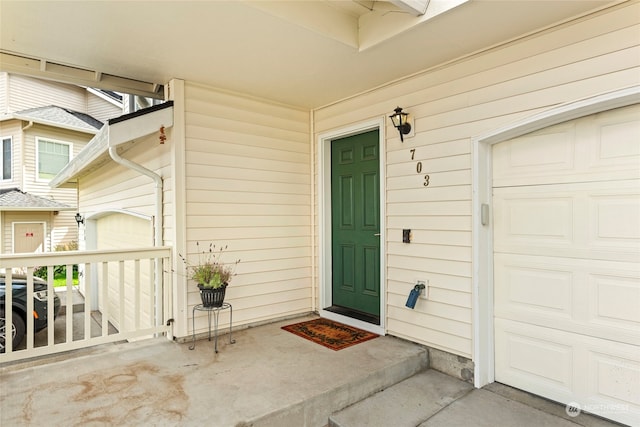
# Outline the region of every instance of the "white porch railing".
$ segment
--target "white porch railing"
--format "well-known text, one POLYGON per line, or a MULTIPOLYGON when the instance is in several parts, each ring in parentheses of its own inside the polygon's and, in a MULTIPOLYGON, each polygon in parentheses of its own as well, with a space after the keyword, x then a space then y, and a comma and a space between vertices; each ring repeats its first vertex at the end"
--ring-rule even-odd
POLYGON ((5 351, 0 354, 0 363, 62 352, 112 342, 138 339, 172 333, 167 321, 171 312, 171 282, 170 267, 171 248, 167 247, 109 250, 75 251, 32 254, 9 254, 0 256, 0 273, 5 273, 5 322, 6 330, 5 351), (34 315, 26 315, 26 333, 23 343, 15 350, 9 337, 14 313, 8 308, 13 306, 12 286, 8 286, 14 274, 27 274, 26 312, 32 314, 34 302, 33 277, 34 268, 47 266, 47 328, 34 334, 34 315), (66 286, 54 288, 54 266, 66 265, 66 286), (60 310, 65 313, 54 320, 54 291, 64 302, 60 310), (75 287, 73 283, 73 265, 79 266, 79 286, 75 287), (74 311, 74 296, 77 292, 84 298, 80 307, 76 306, 74 311))

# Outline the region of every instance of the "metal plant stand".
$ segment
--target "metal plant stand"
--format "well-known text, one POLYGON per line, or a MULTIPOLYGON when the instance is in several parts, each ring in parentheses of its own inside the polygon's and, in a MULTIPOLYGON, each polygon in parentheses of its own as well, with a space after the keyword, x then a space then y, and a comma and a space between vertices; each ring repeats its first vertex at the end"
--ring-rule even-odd
POLYGON ((229 344, 233 344, 236 342, 232 338, 232 314, 233 312, 231 304, 227 303, 223 303, 220 307, 206 307, 202 304, 194 305, 192 312, 192 345, 188 348, 192 351, 195 347, 195 311, 206 311, 208 319, 208 340, 211 341, 211 319, 213 314, 214 322, 214 345, 215 353, 218 353, 217 347, 218 335, 218 324, 219 314, 221 310, 230 309, 229 338, 229 344))

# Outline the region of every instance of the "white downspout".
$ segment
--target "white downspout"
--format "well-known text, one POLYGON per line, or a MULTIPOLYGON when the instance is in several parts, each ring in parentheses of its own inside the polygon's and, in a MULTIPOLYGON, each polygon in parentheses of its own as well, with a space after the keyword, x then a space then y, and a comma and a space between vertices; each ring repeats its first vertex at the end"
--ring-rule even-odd
MULTIPOLYGON (((155 183, 156 211, 154 225, 154 246, 158 247, 162 246, 163 210, 163 184, 162 179, 159 175, 148 169, 136 163, 121 157, 117 152, 117 147, 113 146, 109 148, 109 155, 115 162, 125 167, 133 170, 152 179, 155 183)), ((155 268, 156 314, 155 312, 156 324, 158 326, 162 320, 159 308, 162 303, 162 296, 160 290, 160 279, 162 274, 161 263, 156 258, 155 268)))

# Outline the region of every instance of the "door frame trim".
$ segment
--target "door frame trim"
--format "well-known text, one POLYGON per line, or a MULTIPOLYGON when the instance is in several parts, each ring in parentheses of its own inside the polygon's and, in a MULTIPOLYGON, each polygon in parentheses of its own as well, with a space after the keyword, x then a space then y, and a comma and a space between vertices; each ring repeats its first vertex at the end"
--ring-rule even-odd
POLYGON ((486 204, 492 213, 492 145, 541 129, 564 122, 605 111, 640 103, 640 85, 622 89, 567 103, 504 126, 482 135, 472 138, 472 202, 473 294, 473 335, 474 385, 478 388, 495 381, 494 326, 493 318, 494 314, 493 253, 493 224, 483 225, 481 219, 482 204, 486 204))
POLYGON ((386 317, 386 264, 384 255, 386 251, 385 242, 386 229, 385 192, 385 155, 386 151, 385 138, 385 116, 341 128, 332 130, 318 135, 317 143, 318 153, 318 228, 319 266, 318 273, 320 298, 318 308, 319 314, 323 317, 378 334, 384 335, 386 331, 385 321, 386 317), (372 130, 379 130, 380 207, 380 325, 376 325, 325 310, 324 307, 330 307, 332 300, 331 273, 332 269, 331 252, 332 245, 331 236, 331 140, 367 132, 372 130))

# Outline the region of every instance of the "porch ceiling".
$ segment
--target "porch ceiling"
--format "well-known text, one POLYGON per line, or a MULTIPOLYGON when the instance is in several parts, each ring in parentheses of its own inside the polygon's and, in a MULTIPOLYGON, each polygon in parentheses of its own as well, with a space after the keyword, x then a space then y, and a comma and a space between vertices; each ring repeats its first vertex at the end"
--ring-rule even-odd
POLYGON ((509 40, 616 2, 601 0, 532 1, 526 0, 431 0, 424 16, 407 11, 406 5, 422 1, 311 0, 299 1, 90 1, 17 1, 1 0, 0 5, 0 50, 5 54, 0 62, 0 70, 17 72, 111 89, 151 94, 172 78, 185 79, 306 108, 319 107, 414 73, 509 40), (122 81, 118 76, 136 80, 122 81), (16 59, 15 55, 29 59, 16 59))

